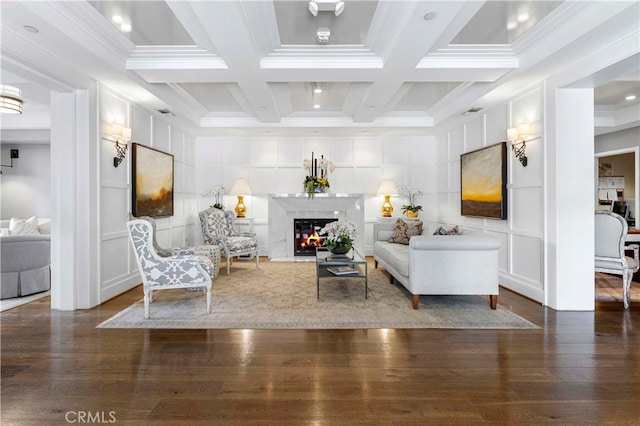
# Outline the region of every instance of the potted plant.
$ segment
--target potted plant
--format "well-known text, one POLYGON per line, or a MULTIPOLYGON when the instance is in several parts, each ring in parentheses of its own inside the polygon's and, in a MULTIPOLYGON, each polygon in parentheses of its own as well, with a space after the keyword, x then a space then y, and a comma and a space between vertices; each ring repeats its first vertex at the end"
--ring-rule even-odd
POLYGON ((225 190, 224 186, 220 186, 218 189, 212 190, 207 192, 201 195, 204 197, 214 196, 215 198, 215 203, 209 207, 211 207, 216 208, 221 210, 225 209, 223 204, 222 203, 225 190))
POLYGON ((315 193, 324 193, 329 189, 330 185, 327 177, 329 173, 334 171, 335 167, 334 163, 324 158, 323 154, 320 159, 314 158, 314 153, 312 152, 311 160, 307 159, 304 159, 303 164, 303 168, 308 172, 303 183, 305 192, 309 198, 313 198, 315 193))
POLYGON ((323 246, 328 248, 328 250, 334 254, 345 254, 351 249, 356 238, 356 225, 350 221, 336 221, 328 224, 319 231, 319 235, 326 235, 323 242, 323 246))
POLYGON ((403 205, 402 208, 403 213, 405 213, 407 217, 412 218, 418 217, 420 211, 422 211, 422 206, 417 204, 417 197, 423 195, 422 191, 417 189, 413 189, 407 186, 403 186, 398 190, 402 193, 406 194, 408 198, 408 204, 403 205))

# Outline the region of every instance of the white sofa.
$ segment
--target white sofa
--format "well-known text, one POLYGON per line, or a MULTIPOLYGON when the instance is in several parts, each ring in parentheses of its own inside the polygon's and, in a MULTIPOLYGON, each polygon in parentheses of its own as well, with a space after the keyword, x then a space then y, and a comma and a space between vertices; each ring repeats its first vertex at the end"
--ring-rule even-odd
POLYGON ((380 264, 390 275, 391 283, 398 280, 413 296, 413 308, 418 309, 420 295, 489 295, 491 309, 496 309, 499 290, 498 275, 498 256, 501 242, 494 237, 461 229, 460 235, 431 235, 439 225, 424 224, 422 235, 411 237, 408 245, 387 242, 394 230, 395 222, 379 222, 374 225, 374 256, 376 269, 380 264))
POLYGON ((38 218, 38 225, 39 235, 5 235, 9 227, 10 220, 0 220, 0 228, 3 234, 0 238, 0 299, 6 299, 29 295, 50 290, 50 273, 51 247, 50 243, 51 223, 50 219, 38 218))

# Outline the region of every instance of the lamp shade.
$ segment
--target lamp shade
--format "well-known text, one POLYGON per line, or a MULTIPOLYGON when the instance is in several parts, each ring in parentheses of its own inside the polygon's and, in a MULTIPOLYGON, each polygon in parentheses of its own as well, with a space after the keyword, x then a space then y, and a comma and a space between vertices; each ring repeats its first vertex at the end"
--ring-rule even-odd
POLYGON ((507 138, 509 141, 513 141, 517 140, 519 136, 517 128, 509 128, 507 131, 507 138))
POLYGON ((519 136, 524 138, 529 135, 530 135, 530 127, 529 123, 520 123, 522 124, 518 124, 517 128, 518 130, 519 136))
POLYGON ((249 185, 246 179, 242 178, 237 178, 233 183, 228 194, 233 195, 247 195, 251 194, 251 190, 249 185))
POLYGON ((380 184, 377 193, 377 195, 396 195, 398 192, 397 188, 395 184, 392 180, 383 180, 380 184))

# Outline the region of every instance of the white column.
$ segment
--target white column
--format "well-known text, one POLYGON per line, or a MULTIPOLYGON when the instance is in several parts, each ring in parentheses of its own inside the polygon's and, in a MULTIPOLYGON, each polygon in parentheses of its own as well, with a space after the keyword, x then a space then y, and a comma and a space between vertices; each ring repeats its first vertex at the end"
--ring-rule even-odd
POLYGON ((51 271, 52 275, 51 309, 70 310, 90 308, 99 304, 99 257, 97 209, 98 192, 97 187, 98 172, 96 126, 97 121, 95 89, 65 93, 51 92, 51 184, 52 206, 52 234, 51 239, 52 261, 51 271))
POLYGON ((593 193, 594 171, 593 163, 594 153, 594 110, 593 89, 571 89, 550 87, 546 92, 547 116, 546 178, 547 198, 546 236, 545 241, 546 275, 545 304, 557 310, 594 310, 594 222, 593 193))

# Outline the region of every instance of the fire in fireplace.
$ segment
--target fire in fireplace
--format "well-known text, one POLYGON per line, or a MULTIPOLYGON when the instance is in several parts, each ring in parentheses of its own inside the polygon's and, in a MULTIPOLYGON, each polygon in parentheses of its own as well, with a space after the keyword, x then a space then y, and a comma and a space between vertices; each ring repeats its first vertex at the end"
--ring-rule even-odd
POLYGON ((293 224, 294 228, 294 256, 315 256, 315 248, 322 246, 324 240, 323 236, 319 235, 320 230, 328 223, 338 220, 334 218, 306 218, 302 219, 294 218, 293 224))

